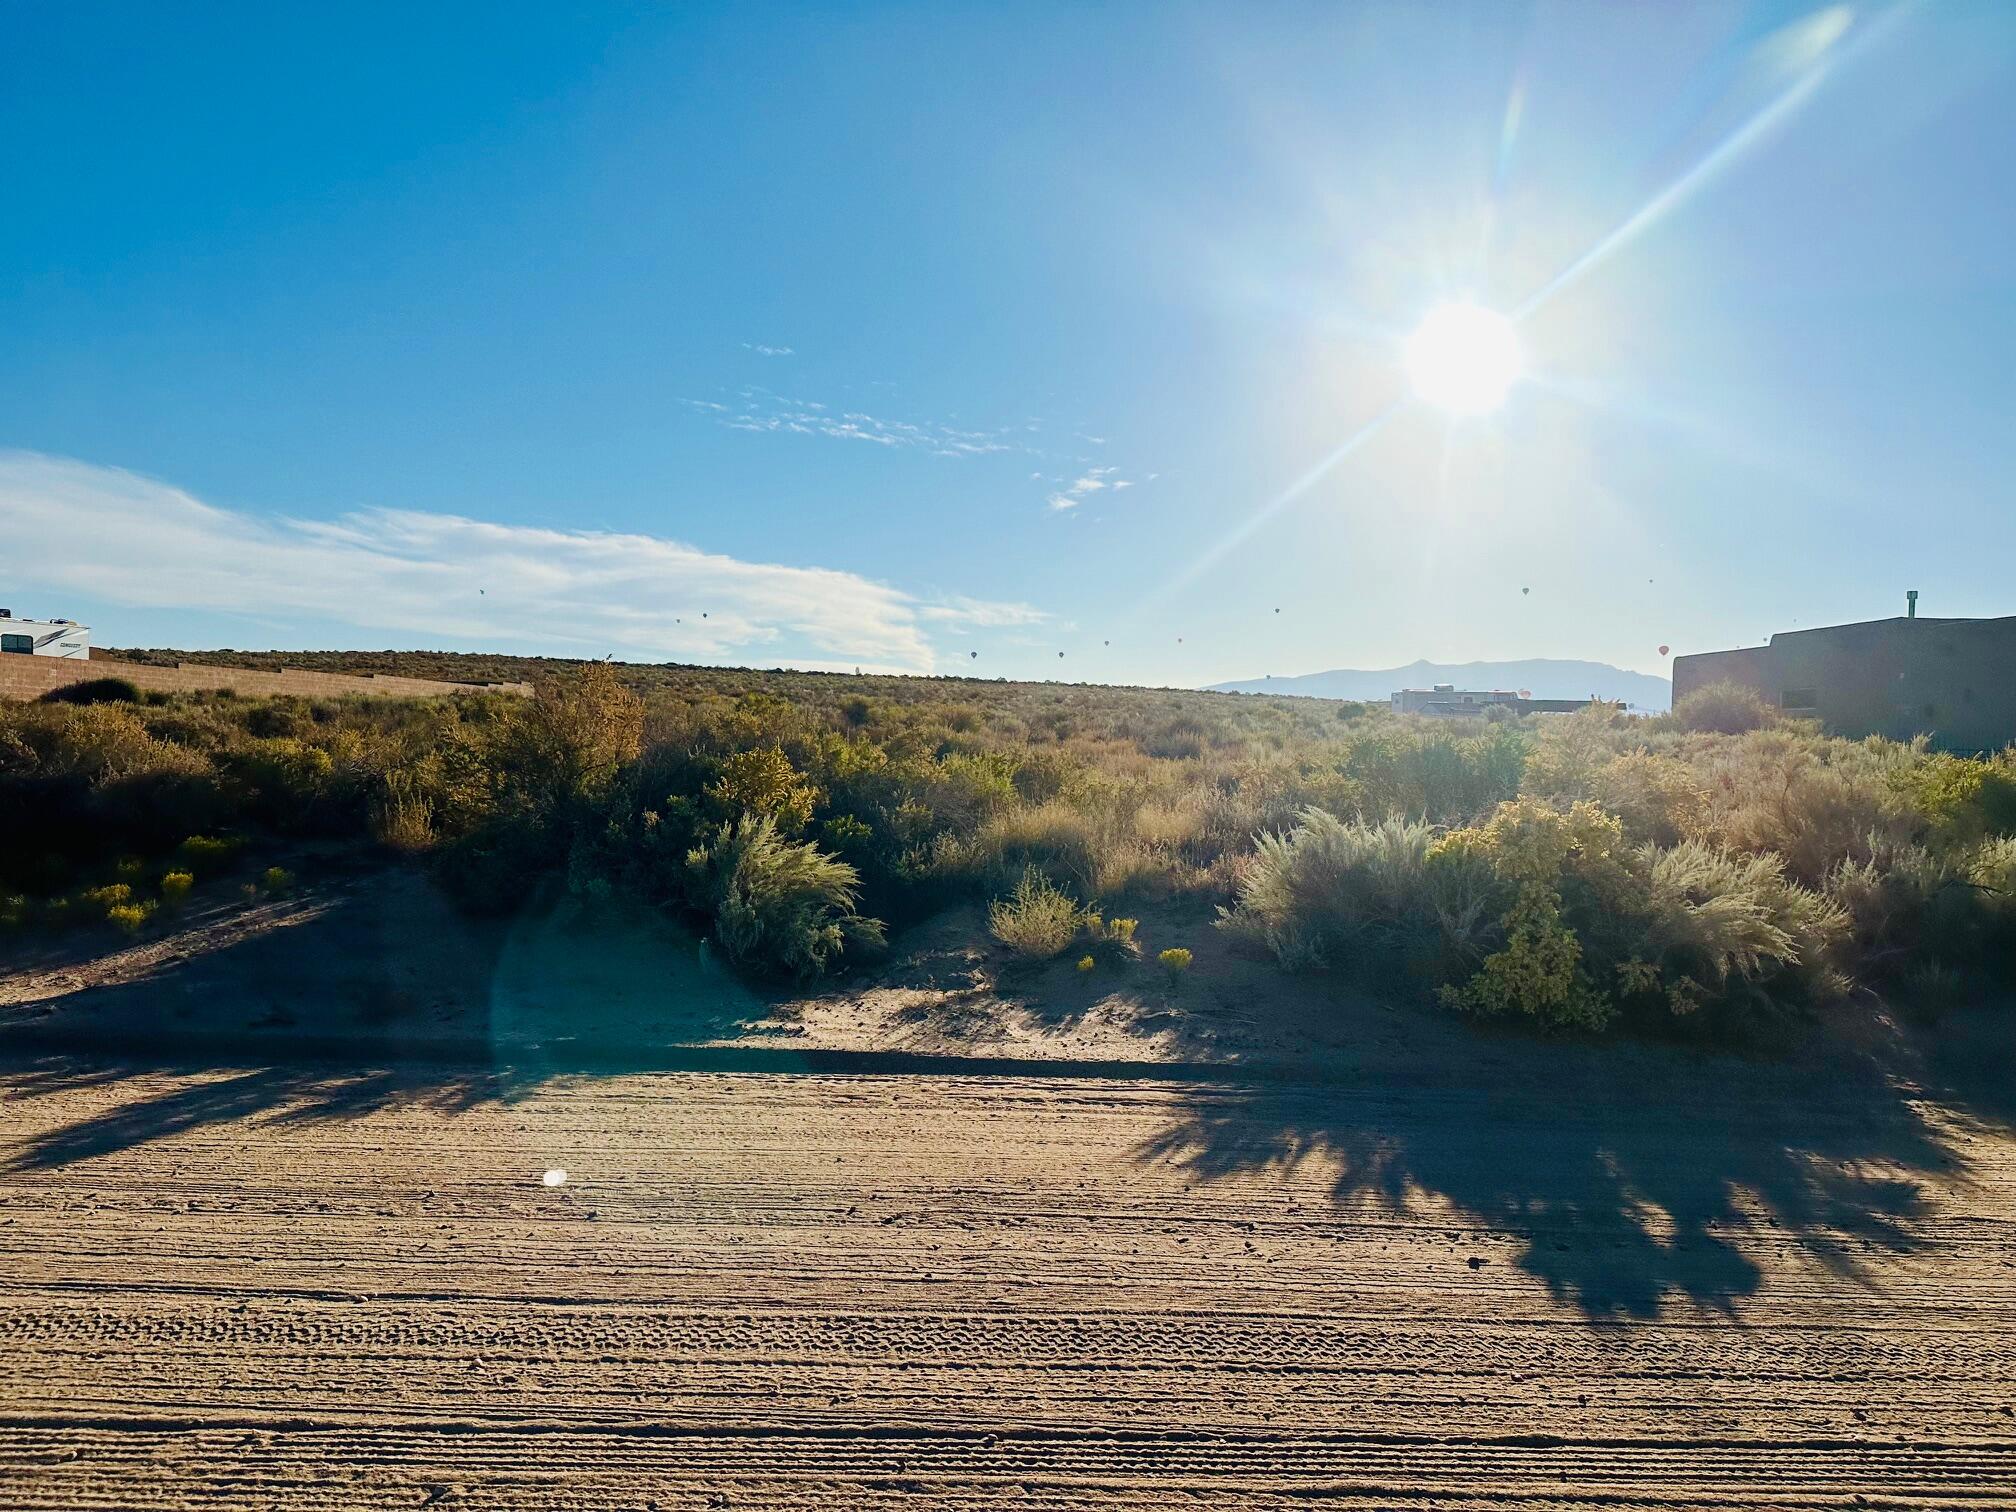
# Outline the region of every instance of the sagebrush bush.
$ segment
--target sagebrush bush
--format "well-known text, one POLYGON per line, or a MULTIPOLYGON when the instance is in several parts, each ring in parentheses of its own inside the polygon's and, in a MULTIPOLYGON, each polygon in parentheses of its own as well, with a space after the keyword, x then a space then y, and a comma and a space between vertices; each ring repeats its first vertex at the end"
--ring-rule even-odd
POLYGON ((1437 855, 1437 831, 1425 822, 1389 818, 1373 825, 1310 808, 1291 833, 1262 836, 1255 857, 1242 869, 1236 906, 1221 912, 1221 926, 1268 949, 1290 970, 1334 968, 1376 974, 1379 967, 1448 953, 1476 955, 1481 942, 1485 917, 1499 888, 1487 865, 1461 847, 1437 855))
POLYGON ((712 914, 715 939, 734 962, 753 969, 806 979, 827 970, 847 948, 870 949, 884 945, 883 927, 855 910, 859 878, 851 866, 810 844, 781 835, 773 815, 749 815, 718 828, 710 840, 689 852, 687 867, 695 901, 712 914))
POLYGON ((1670 718, 1679 728, 1698 733, 1733 735, 1761 729, 1777 722, 1778 714, 1755 689, 1734 682, 1719 681, 1695 690, 1676 702, 1670 718))
POLYGON ((1062 954, 1076 942, 1085 923, 1085 914, 1076 900, 1050 882, 1043 873, 1032 866, 1026 869, 1009 896, 995 900, 989 907, 989 928, 994 938, 1018 954, 1032 959, 1047 960, 1062 954))

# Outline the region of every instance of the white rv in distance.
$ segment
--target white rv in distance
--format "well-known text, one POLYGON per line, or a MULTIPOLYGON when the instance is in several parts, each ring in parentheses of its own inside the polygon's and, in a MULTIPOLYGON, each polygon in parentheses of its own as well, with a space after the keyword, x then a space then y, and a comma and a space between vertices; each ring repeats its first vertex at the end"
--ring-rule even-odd
POLYGON ((28 654, 79 659, 89 659, 88 627, 71 620, 38 621, 14 618, 10 609, 0 609, 0 654, 28 654))

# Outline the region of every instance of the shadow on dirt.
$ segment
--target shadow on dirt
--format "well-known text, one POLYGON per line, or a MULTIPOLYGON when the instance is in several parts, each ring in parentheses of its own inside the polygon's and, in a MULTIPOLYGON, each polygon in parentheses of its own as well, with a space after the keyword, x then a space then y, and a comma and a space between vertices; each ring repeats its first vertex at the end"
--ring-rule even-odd
POLYGON ((1521 1053, 1502 1087, 1198 1090, 1184 1095, 1185 1114, 1136 1152, 1142 1161, 1173 1160, 1209 1182, 1319 1162, 1334 1170, 1333 1197, 1341 1209, 1364 1204, 1487 1229, 1514 1242, 1513 1263, 1591 1319, 1655 1318, 1675 1299, 1731 1314, 1760 1285, 1760 1269, 1745 1251, 1761 1244, 1796 1245, 1835 1275, 1856 1279, 1870 1251, 1909 1252, 1921 1246, 1914 1221, 1924 1210, 1923 1176, 1952 1177, 1964 1164, 1907 1089, 1870 1061, 1794 1067, 1622 1047, 1616 1063, 1546 1065, 1521 1053))
POLYGON ((1126 996, 1067 962, 1017 975, 985 999, 970 947, 921 941, 916 985, 944 992, 927 1050, 870 1053, 751 1043, 775 1005, 709 963, 695 939, 663 921, 568 898, 507 923, 476 925, 441 910, 426 892, 391 878, 279 927, 202 949, 172 943, 98 982, 52 986, 44 1019, 14 1018, 0 1037, 8 1103, 175 1072, 176 1082, 139 1086, 82 1120, 0 1144, 0 1170, 45 1170, 208 1125, 337 1121, 402 1107, 453 1113, 522 1096, 555 1078, 656 1071, 1096 1077, 1168 1084, 1178 1113, 1137 1158, 1179 1163, 1207 1182, 1323 1163, 1339 1209, 1372 1204, 1490 1231, 1515 1265, 1590 1319, 1653 1318, 1678 1301, 1731 1313, 1759 1287, 1758 1245, 1793 1245, 1839 1276, 1862 1276, 1865 1255, 1916 1249, 1927 1178, 1965 1176, 1954 1129, 2016 1130, 2016 1061, 2007 1012, 1976 1013, 1868 1051, 1795 1054, 1769 1062, 1644 1045, 1545 1045, 1421 1015, 1301 997, 1275 973, 1153 993, 1167 1002, 1126 1018, 1119 1043, 1142 1045, 1139 1060, 995 1060, 959 1015, 1018 1008, 1039 1024, 1074 1024, 1126 996), (1331 1039, 1273 1037, 1298 1012, 1326 1021, 1331 1039), (1215 1035, 1265 1017, 1269 1039, 1244 1031, 1236 1067, 1215 1035))
POLYGON ((456 1114, 487 1103, 508 1101, 537 1083, 509 1072, 462 1069, 356 1072, 330 1068, 264 1067, 216 1072, 214 1068, 88 1064, 64 1058, 51 1058, 7 1073, 7 1100, 11 1102, 123 1083, 145 1069, 212 1073, 151 1095, 125 1100, 102 1114, 59 1127, 9 1148, 0 1169, 14 1172, 55 1168, 220 1123, 297 1124, 348 1120, 386 1109, 413 1108, 456 1114))

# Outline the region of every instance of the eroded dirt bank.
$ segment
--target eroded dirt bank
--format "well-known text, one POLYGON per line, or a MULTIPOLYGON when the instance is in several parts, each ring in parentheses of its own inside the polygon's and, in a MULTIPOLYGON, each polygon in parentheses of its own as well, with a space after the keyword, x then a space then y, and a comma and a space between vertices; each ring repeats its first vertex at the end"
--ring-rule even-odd
POLYGON ((1131 1076, 635 1075, 589 1078, 496 1069, 359 1071, 253 1065, 186 1071, 50 1058, 7 1065, 0 1114, 0 1506, 53 1508, 1283 1505, 1602 1507, 2016 1506, 2016 1149, 1999 1106, 1932 1104, 1897 1084, 1737 1067, 1552 1085, 1476 1062, 1421 1080, 1308 1087, 1131 1076))

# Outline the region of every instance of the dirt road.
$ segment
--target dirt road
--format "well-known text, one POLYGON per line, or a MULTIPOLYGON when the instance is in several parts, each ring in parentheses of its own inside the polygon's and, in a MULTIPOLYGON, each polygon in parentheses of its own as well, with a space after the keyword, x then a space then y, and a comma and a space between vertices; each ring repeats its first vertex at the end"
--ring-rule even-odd
POLYGON ((2016 1506, 2016 1145, 1999 1122, 1850 1084, 1787 1097, 1768 1074, 1722 1070, 1682 1089, 1375 1083, 1321 1087, 1092 1076, 662 1074, 524 1081, 503 1073, 344 1073, 247 1067, 176 1073, 59 1059, 0 1068, 0 1506, 45 1508, 1215 1506, 1667 1507, 2016 1506))

